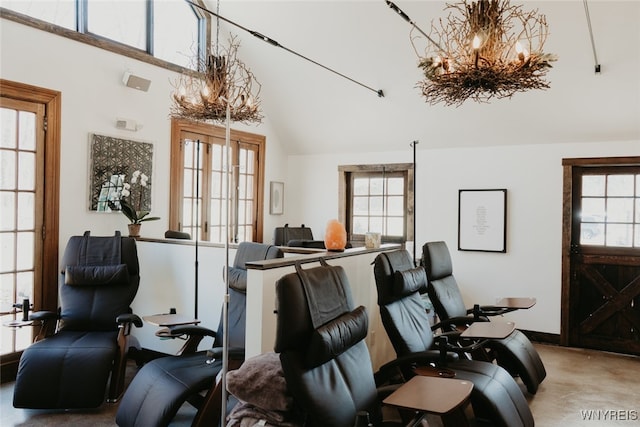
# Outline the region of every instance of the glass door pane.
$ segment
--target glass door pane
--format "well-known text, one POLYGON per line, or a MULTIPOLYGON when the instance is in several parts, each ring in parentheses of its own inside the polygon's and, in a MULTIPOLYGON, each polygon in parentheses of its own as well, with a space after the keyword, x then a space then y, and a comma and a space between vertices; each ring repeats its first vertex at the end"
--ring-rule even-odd
MULTIPOLYGON (((42 167, 42 133, 41 129, 44 111, 42 105, 3 99, 0 111, 0 246, 0 320, 4 323, 23 319, 23 313, 17 310, 14 304, 22 304, 24 300, 34 301, 34 288, 39 277, 38 254, 40 250, 42 217, 43 213, 37 200, 43 198, 41 178, 37 171, 42 167)), ((3 356, 25 349, 31 342, 33 332, 31 327, 15 328, 1 327, 2 337, 0 341, 0 351, 3 356)))

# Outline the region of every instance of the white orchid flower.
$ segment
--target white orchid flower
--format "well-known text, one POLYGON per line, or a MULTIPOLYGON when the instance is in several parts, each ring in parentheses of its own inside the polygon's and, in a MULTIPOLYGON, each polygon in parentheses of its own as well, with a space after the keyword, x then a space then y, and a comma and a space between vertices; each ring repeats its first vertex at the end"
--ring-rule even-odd
POLYGON ((123 188, 121 192, 122 197, 128 197, 130 195, 130 191, 128 189, 124 188, 123 188))

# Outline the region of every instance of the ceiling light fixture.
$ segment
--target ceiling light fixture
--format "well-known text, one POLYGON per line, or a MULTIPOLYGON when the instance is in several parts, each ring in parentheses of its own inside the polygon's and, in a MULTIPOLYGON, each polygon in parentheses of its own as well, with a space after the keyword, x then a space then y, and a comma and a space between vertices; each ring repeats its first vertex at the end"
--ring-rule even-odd
POLYGON ((479 102, 487 102, 492 98, 510 98, 513 94, 533 89, 546 89, 550 86, 544 78, 553 61, 557 60, 556 55, 543 53, 543 47, 548 35, 546 17, 535 10, 527 12, 522 10, 521 6, 511 6, 508 0, 482 0, 470 2, 465 1, 447 5, 444 9, 450 11, 446 19, 439 19, 431 24, 430 34, 425 33, 393 2, 386 0, 388 6, 412 25, 411 42, 419 58, 419 66, 422 70, 425 78, 417 84, 428 103, 460 106, 467 98, 479 102), (414 28, 427 39, 427 45, 421 54, 416 44, 421 37, 412 35, 414 28))
POLYGON ((247 66, 237 58, 237 52, 240 44, 233 35, 229 37, 228 46, 221 45, 219 38, 220 25, 219 17, 216 21, 216 34, 215 45, 209 48, 204 59, 196 54, 194 67, 195 71, 187 71, 181 74, 174 85, 173 102, 171 110, 171 117, 209 123, 227 123, 228 121, 248 123, 260 123, 262 119, 259 96, 261 85, 247 66))

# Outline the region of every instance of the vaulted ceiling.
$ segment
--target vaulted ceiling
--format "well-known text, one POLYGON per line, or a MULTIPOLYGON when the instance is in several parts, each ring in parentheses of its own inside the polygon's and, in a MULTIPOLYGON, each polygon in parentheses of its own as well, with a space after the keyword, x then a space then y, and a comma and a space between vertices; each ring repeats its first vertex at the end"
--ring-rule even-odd
MULTIPOLYGON (((421 77, 416 54, 410 40, 410 25, 389 9, 384 0, 333 1, 281 0, 243 1, 222 0, 220 4, 220 15, 274 39, 286 48, 339 72, 375 90, 382 89, 385 95, 382 99, 373 91, 350 81, 283 49, 268 44, 235 27, 221 23, 221 34, 234 33, 241 42, 238 56, 250 67, 262 86, 261 95, 264 115, 287 150, 293 154, 404 150, 412 140, 420 140, 419 148, 461 147, 622 140, 640 140, 640 1, 588 1, 597 57, 603 69, 597 75, 594 70, 595 62, 583 0, 562 1, 513 2, 546 15, 550 31, 545 50, 560 57, 548 74, 550 89, 517 93, 511 98, 481 104, 468 101, 460 107, 426 104, 416 86, 421 77)), ((424 30, 428 30, 432 20, 446 17, 445 2, 396 0, 397 4, 424 30)), ((207 5, 215 11, 215 1, 207 0, 207 5)))

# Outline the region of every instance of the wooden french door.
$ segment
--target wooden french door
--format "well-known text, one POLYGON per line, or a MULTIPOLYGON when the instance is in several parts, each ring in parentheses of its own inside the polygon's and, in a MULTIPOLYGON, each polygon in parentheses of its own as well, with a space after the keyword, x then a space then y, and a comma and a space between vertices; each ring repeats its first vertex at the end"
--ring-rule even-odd
MULTIPOLYGON (((61 96, 59 92, 0 79, 0 315, 2 324, 22 317, 22 313, 14 313, 13 304, 28 298, 34 310, 55 310, 57 306, 59 181, 60 133, 60 116, 61 96)), ((3 382, 14 379, 18 360, 22 350, 32 342, 32 327, 16 329, 0 326, 0 377, 3 382)))
POLYGON ((630 354, 640 354, 640 158, 584 159, 564 159, 565 181, 563 256, 563 292, 561 341, 567 345, 630 354))

